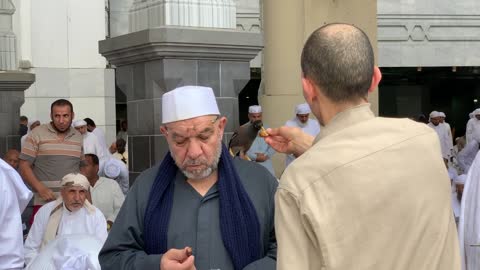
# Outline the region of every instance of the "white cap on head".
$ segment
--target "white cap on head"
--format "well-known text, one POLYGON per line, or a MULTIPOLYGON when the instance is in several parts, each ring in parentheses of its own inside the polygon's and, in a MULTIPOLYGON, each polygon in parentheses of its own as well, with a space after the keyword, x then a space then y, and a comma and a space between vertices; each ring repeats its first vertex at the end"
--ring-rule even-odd
POLYGON ((119 164, 112 160, 114 159, 109 159, 105 164, 103 169, 104 171, 105 176, 112 179, 115 179, 120 175, 121 171, 120 165, 125 166, 124 164, 119 164))
POLYGON ((251 113, 262 113, 262 107, 258 105, 253 105, 249 107, 248 112, 251 113))
POLYGON ((308 104, 306 103, 301 103, 303 104, 298 104, 295 109, 295 113, 298 114, 307 114, 311 113, 311 110, 308 104))
POLYGON ((473 111, 473 116, 478 115, 480 114, 480 109, 477 109, 473 111))
POLYGON ((443 112, 438 112, 439 116, 439 117, 443 117, 446 118, 446 114, 443 112))
POLYGON ((436 111, 432 111, 429 116, 431 118, 435 118, 441 116, 438 114, 440 113, 436 111))
POLYGON ((469 114, 469 118, 473 118, 474 117, 474 113, 472 112, 470 113, 469 114))
POLYGON ((174 89, 162 95, 162 123, 164 124, 193 118, 208 115, 220 115, 217 103, 212 88, 200 86, 185 86, 174 89))
POLYGON ((83 175, 79 173, 75 174, 71 173, 66 175, 62 178, 61 185, 63 187, 81 187, 85 189, 85 190, 89 190, 90 184, 87 178, 83 175))
POLYGON ((75 121, 74 121, 72 125, 76 128, 77 127, 85 126, 87 125, 86 121, 82 120, 77 120, 75 121))

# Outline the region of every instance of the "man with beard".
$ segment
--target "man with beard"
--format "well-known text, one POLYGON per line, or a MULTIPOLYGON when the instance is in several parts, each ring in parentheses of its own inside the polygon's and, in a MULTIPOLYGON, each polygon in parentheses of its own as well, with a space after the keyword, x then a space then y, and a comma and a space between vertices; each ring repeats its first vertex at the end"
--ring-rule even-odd
MULTIPOLYGON (((25 257, 25 262, 29 270, 29 264, 34 264, 35 257, 40 254, 49 243, 59 237, 65 235, 72 235, 81 234, 93 236, 103 244, 107 236, 107 223, 101 211, 90 203, 87 199, 90 187, 90 183, 84 175, 71 173, 64 176, 61 182, 61 196, 57 199, 42 206, 37 215, 30 231, 24 245, 25 257)), ((73 255, 70 259, 74 260, 75 254, 70 254, 73 255)), ((72 269, 67 267, 62 269, 72 269)), ((75 269, 83 269, 81 268, 72 268, 75 269)))
POLYGON ((33 217, 39 208, 47 202, 55 200, 60 190, 60 183, 63 176, 69 173, 78 172, 80 163, 82 156, 83 138, 81 134, 71 127, 74 116, 73 106, 68 100, 60 99, 51 104, 51 122, 37 127, 29 134, 21 151, 19 168, 23 179, 34 189, 34 202, 33 217))
MULTIPOLYGON (((295 111, 296 115, 293 119, 289 120, 285 123, 285 126, 298 127, 304 132, 313 136, 317 136, 320 131, 320 125, 316 119, 309 119, 309 115, 311 112, 309 105, 307 103, 303 103, 296 106, 295 111)), ((286 168, 295 158, 295 156, 290 154, 286 158, 286 168)))
POLYGON ((99 258, 102 269, 160 269, 164 270, 179 269, 220 269, 224 270, 243 269, 276 269, 276 244, 273 220, 274 208, 273 199, 277 184, 276 179, 263 167, 255 163, 231 157, 227 149, 221 142, 227 119, 220 116, 215 97, 211 88, 197 86, 184 86, 165 93, 162 98, 162 125, 160 129, 167 141, 170 149, 161 164, 145 171, 139 176, 130 190, 101 252, 99 258))

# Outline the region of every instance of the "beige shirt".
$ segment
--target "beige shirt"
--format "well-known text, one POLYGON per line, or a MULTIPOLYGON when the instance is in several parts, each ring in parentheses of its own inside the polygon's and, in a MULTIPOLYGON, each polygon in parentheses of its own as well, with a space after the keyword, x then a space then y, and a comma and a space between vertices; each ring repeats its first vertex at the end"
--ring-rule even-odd
POLYGON ((275 223, 278 243, 277 270, 301 269, 370 270, 455 270, 460 269, 459 248, 456 229, 450 202, 450 180, 441 156, 438 137, 434 131, 425 125, 404 119, 375 118, 368 105, 364 104, 340 113, 321 132, 310 149, 291 164, 282 176, 276 196, 275 223))

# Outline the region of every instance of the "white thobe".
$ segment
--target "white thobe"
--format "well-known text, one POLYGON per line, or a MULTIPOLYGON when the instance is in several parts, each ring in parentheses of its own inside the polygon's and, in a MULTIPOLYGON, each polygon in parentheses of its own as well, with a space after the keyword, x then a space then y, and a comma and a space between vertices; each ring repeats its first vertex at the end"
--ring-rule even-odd
POLYGON ((473 139, 474 139, 480 142, 480 120, 479 120, 474 117, 475 118, 470 119, 467 123, 466 131, 466 135, 467 143, 473 139))
POLYGON ((460 220, 458 226, 460 247, 462 262, 462 270, 476 270, 480 269, 480 246, 471 246, 480 244, 480 209, 479 205, 480 197, 480 156, 478 153, 468 173, 467 178, 463 192, 462 197, 460 220))
MULTIPOLYGON (((290 120, 288 120, 285 124, 285 126, 296 127, 300 128, 306 133, 311 135, 315 137, 319 134, 320 130, 320 126, 317 120, 312 119, 308 119, 307 123, 303 124, 299 121, 297 117, 294 118, 290 120)), ((295 156, 291 155, 287 155, 286 160, 285 166, 287 167, 295 158, 295 156)))
POLYGON ((463 174, 467 174, 476 156, 479 149, 479 143, 475 140, 470 140, 466 145, 459 153, 457 156, 457 161, 459 166, 462 170, 463 174))
MULTIPOLYGON (((107 237, 107 232, 106 221, 101 211, 96 207, 94 213, 89 214, 86 208, 84 207, 75 212, 71 212, 63 206, 63 210, 62 215, 57 232, 57 236, 76 234, 86 234, 93 235, 103 243, 107 237)), ((30 230, 24 246, 25 254, 25 263, 28 265, 38 255, 50 216, 51 213, 56 204, 56 200, 48 203, 41 207, 35 216, 34 222, 30 230)))
POLYGON ((452 149, 453 151, 453 145, 451 149, 449 142, 448 144, 449 136, 448 138, 448 133, 444 125, 440 124, 436 126, 434 125, 430 122, 429 124, 428 122, 428 126, 435 130, 439 138, 441 148, 442 156, 444 159, 448 159, 451 155, 452 149))
MULTIPOLYGON (((445 122, 440 124, 445 128, 445 129, 447 133, 448 141, 447 139, 447 144, 448 148, 453 150, 453 139, 451 131, 451 127, 450 127, 449 123, 445 122)), ((451 153, 450 153, 451 155, 453 154, 451 153)))
POLYGON ((33 195, 31 191, 27 189, 18 173, 9 165, 1 159, 0 160, 0 241, 0 269, 23 269, 24 263, 23 236, 23 231, 21 218, 21 214, 29 202, 33 195))
POLYGON ((101 129, 97 127, 92 132, 97 138, 98 141, 105 151, 108 151, 109 146, 108 148, 107 146, 104 131, 101 129))
POLYGON ((101 144, 97 137, 94 133, 86 132, 83 136, 83 143, 84 153, 87 154, 93 154, 97 155, 98 158, 101 158, 105 156, 105 152, 106 150, 101 144))
POLYGON ((104 215, 107 221, 111 221, 114 222, 117 215, 124 201, 124 195, 118 183, 114 180, 103 177, 100 177, 95 184, 90 190, 92 199, 93 205, 100 209, 104 215))

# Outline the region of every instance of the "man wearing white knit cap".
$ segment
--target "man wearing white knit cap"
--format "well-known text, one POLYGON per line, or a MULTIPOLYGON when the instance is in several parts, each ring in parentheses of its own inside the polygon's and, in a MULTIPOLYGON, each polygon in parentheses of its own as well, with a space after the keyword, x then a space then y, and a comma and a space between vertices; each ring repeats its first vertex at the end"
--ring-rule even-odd
POLYGON ((445 121, 446 115, 444 112, 439 112, 440 125, 442 125, 445 129, 447 133, 448 138, 447 142, 448 146, 448 148, 453 150, 453 138, 451 130, 451 127, 449 123, 445 121))
POLYGON ((58 236, 74 234, 89 234, 94 236, 103 243, 107 236, 107 223, 102 213, 86 199, 89 192, 90 184, 87 178, 81 174, 75 174, 71 173, 64 176, 61 182, 61 196, 56 200, 48 203, 41 207, 36 216, 25 243, 25 262, 28 266, 44 247, 58 236))
POLYGON ((432 111, 430 114, 430 121, 428 124, 428 126, 435 130, 439 138, 441 148, 442 156, 444 160, 448 160, 450 158, 453 148, 453 147, 452 143, 449 143, 449 136, 445 126, 440 124, 441 113, 436 111, 432 111))
MULTIPOLYGON (((296 127, 300 128, 304 132, 312 136, 316 137, 320 131, 320 125, 316 119, 309 119, 309 115, 311 112, 309 105, 306 103, 298 104, 295 108, 295 112, 296 116, 292 119, 287 121, 284 126, 296 127)), ((286 161, 285 166, 287 167, 295 158, 295 156, 291 154, 286 156, 286 161)))
POLYGON ((81 119, 82 120, 77 120, 72 123, 73 127, 82 134, 83 138, 83 146, 84 154, 94 154, 101 158, 105 155, 106 149, 103 148, 100 143, 98 139, 94 133, 88 132, 87 127, 87 123, 86 121, 81 119))
MULTIPOLYGON (((275 154, 275 150, 268 145, 262 137, 257 134, 257 136, 246 153, 250 160, 254 161, 266 168, 272 175, 275 175, 271 158, 275 154)), ((243 125, 242 124, 242 128, 248 128, 248 126, 257 123, 261 123, 262 119, 262 107, 258 105, 254 105, 249 107, 248 116, 249 122, 243 125)), ((268 126, 263 123, 261 124, 265 129, 268 126)))
POLYGON ((470 140, 474 139, 480 142, 480 109, 477 109, 472 112, 473 117, 467 122, 466 130, 466 134, 467 144, 470 140))
POLYGON ((196 269, 249 270, 257 269, 274 270, 276 266, 276 243, 273 224, 273 198, 277 185, 276 179, 266 170, 255 163, 232 157, 221 140, 228 119, 221 117, 212 88, 198 86, 183 86, 165 93, 162 97, 162 125, 160 129, 168 144, 170 150, 165 156, 162 163, 151 168, 139 175, 130 190, 110 232, 99 258, 102 270, 143 269, 147 270, 196 269))

